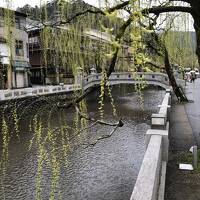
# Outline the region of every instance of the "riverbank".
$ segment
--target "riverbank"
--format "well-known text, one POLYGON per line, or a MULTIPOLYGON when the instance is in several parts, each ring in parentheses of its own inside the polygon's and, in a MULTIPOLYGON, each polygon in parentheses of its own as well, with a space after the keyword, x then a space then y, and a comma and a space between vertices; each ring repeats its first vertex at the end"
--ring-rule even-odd
POLYGON ((189 163, 188 154, 189 148, 193 145, 199 144, 199 138, 200 122, 199 124, 200 116, 200 93, 199 95, 200 87, 200 79, 197 79, 195 83, 193 84, 188 83, 185 89, 188 98, 192 102, 185 104, 181 104, 177 102, 176 98, 173 98, 170 120, 171 120, 170 130, 170 134, 169 138, 170 140, 170 144, 169 161, 167 167, 166 183, 165 196, 165 200, 200 200, 200 189, 199 191, 200 183, 200 171, 182 171, 178 169, 178 164, 184 161, 189 163))

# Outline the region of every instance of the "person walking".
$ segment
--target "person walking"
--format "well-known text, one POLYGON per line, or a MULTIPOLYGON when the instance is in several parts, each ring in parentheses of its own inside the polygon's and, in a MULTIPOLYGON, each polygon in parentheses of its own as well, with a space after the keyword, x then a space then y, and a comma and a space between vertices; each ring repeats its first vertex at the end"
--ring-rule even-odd
POLYGON ((194 82, 196 78, 196 76, 195 72, 191 72, 191 82, 195 83, 194 82))

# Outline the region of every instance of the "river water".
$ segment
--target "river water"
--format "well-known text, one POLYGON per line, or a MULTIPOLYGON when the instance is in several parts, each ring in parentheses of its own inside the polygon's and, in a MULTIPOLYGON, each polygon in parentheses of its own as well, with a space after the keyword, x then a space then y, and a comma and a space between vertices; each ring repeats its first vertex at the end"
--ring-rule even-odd
MULTIPOLYGON (((113 122, 122 117, 124 124, 123 128, 118 128, 111 137, 99 141, 95 146, 91 146, 84 148, 85 143, 89 144, 99 137, 109 133, 114 128, 97 125, 87 130, 87 136, 81 139, 81 143, 76 144, 76 139, 74 139, 74 147, 66 158, 67 166, 61 168, 60 185, 60 193, 56 194, 56 199, 60 199, 69 200, 129 200, 138 174, 145 150, 144 143, 144 138, 146 130, 150 127, 150 118, 152 113, 157 112, 158 106, 161 102, 164 96, 164 91, 153 88, 146 89, 143 93, 143 106, 132 86, 115 86, 112 92, 119 117, 113 118, 113 111, 108 97, 104 106, 105 114, 104 121, 113 122)), ((0 188, 0 199, 3 199, 3 192, 6 200, 30 200, 35 199, 35 181, 37 170, 37 154, 34 148, 28 150, 29 141, 32 136, 27 130, 27 119, 22 120, 22 125, 20 131, 20 140, 11 139, 9 153, 9 160, 7 172, 4 182, 4 192, 0 188)), ((58 111, 52 116, 51 125, 53 127, 59 126, 59 115, 71 123, 71 119, 73 118, 75 111, 71 109, 66 111, 58 111)), ((95 118, 98 116, 98 103, 96 95, 91 95, 86 102, 89 115, 95 118)), ((48 168, 44 168, 43 173, 42 185, 43 200, 49 199, 49 181, 51 174, 48 168)), ((42 120, 47 120, 44 113, 42 120)))

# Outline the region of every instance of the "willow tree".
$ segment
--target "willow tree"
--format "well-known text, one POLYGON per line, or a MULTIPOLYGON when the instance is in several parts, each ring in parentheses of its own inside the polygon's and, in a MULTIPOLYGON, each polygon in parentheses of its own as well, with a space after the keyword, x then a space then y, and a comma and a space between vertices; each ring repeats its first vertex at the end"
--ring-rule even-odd
MULTIPOLYGON (((98 21, 96 17, 95 22, 99 22, 104 31, 115 36, 111 43, 112 48, 112 52, 106 54, 110 56, 109 67, 107 70, 107 78, 115 69, 121 47, 122 47, 127 30, 129 31, 130 41, 129 45, 130 45, 132 49, 132 53, 134 57, 134 67, 132 64, 132 70, 134 71, 135 66, 142 66, 148 61, 148 57, 145 51, 145 45, 142 40, 143 36, 148 30, 150 26, 149 25, 141 26, 141 23, 149 21, 155 21, 162 13, 179 12, 183 12, 192 14, 194 11, 192 7, 188 7, 184 5, 178 5, 174 4, 174 1, 166 2, 162 2, 162 4, 158 1, 133 0, 135 1, 123 1, 125 2, 111 1, 112 2, 107 1, 103 2, 104 9, 90 8, 83 9, 70 15, 65 14, 66 10, 68 14, 68 8, 70 4, 67 4, 63 1, 58 1, 61 6, 60 12, 62 13, 60 20, 53 24, 53 26, 68 25, 74 24, 78 23, 78 28, 82 27, 83 22, 82 21, 85 17, 89 17, 89 21, 91 21, 95 18, 91 16, 104 16, 111 20, 109 21, 114 21, 121 16, 126 13, 125 19, 119 22, 120 26, 113 30, 113 23, 102 24, 102 19, 98 21), (112 7, 109 5, 114 4, 112 7), (155 16, 155 18, 151 16, 155 16)), ((186 100, 175 80, 171 63, 170 55, 168 51, 168 45, 166 48, 164 44, 157 43, 162 46, 159 50, 163 51, 163 56, 167 74, 168 74, 170 81, 174 91, 178 98, 182 101, 186 100)), ((197 56, 199 47, 198 42, 198 36, 197 25, 195 27, 197 34, 197 56)), ((78 102, 84 98, 88 94, 86 93, 74 102, 78 102)), ((102 56, 106 56, 104 52, 100 53, 102 56)), ((77 30, 76 28, 73 30, 77 30)))
MULTIPOLYGON (((124 23, 122 30, 126 29, 135 23, 135 14, 139 11, 143 17, 139 17, 141 22, 145 16, 145 18, 152 19, 152 14, 155 18, 159 18, 163 13, 167 13, 166 16, 170 16, 169 12, 170 13, 174 13, 174 12, 191 14, 194 20, 194 28, 196 32, 196 43, 197 41, 196 53, 200 64, 200 36, 199 15, 200 1, 190 0, 175 0, 163 1, 161 2, 156 0, 148 1, 142 0, 140 1, 125 1, 121 3, 116 4, 113 8, 107 8, 107 12, 110 13, 114 12, 117 10, 123 10, 127 12, 130 18, 124 23), (139 2, 139 7, 135 6, 135 2, 139 2)), ((182 101, 186 100, 180 89, 177 84, 173 75, 173 71, 171 63, 170 54, 168 51, 170 43, 174 45, 173 41, 166 42, 167 46, 161 45, 164 53, 163 58, 164 56, 164 61, 167 73, 174 91, 178 98, 182 101)), ((114 54, 112 62, 110 66, 110 73, 114 69, 115 57, 116 54, 114 54)), ((79 15, 83 15, 91 10, 86 10, 81 12, 74 15, 74 18, 79 15)), ((116 40, 122 40, 124 32, 120 37, 116 37, 116 40)), ((189 23, 189 18, 184 18, 183 21, 187 21, 184 23, 189 23)), ((95 13, 107 14, 103 11, 99 11, 95 13)), ((179 57, 183 57, 183 53, 181 49, 179 57)), ((171 46, 171 49, 175 48, 175 46, 171 46)), ((133 41, 132 46, 135 45, 133 41)), ((109 5, 107 0, 107 4, 105 5, 109 5)))

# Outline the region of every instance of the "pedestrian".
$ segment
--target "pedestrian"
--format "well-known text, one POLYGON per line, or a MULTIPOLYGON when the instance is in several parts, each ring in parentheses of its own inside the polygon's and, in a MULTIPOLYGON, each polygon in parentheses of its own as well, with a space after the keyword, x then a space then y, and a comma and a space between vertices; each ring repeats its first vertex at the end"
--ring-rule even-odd
POLYGON ((191 82, 195 83, 194 82, 196 78, 196 76, 195 72, 191 72, 191 82))

